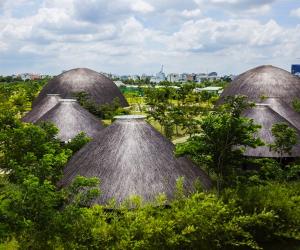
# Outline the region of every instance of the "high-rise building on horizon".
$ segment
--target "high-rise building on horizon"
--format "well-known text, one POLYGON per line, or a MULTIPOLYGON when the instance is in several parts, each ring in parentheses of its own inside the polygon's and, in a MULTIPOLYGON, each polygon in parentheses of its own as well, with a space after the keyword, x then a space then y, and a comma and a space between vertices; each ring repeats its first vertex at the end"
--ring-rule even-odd
POLYGON ((300 77, 300 64, 292 64, 291 67, 291 73, 294 75, 296 75, 300 77))

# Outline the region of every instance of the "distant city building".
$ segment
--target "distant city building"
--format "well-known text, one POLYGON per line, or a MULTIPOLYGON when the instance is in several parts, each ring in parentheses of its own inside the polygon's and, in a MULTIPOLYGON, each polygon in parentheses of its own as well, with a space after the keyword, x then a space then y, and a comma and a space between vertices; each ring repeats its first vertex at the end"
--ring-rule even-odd
POLYGON ((125 75, 123 75, 119 77, 121 81, 125 81, 129 79, 129 76, 125 75))
POLYGON ((42 79, 42 76, 38 74, 31 74, 31 80, 38 80, 42 79))
POLYGON ((151 76, 145 75, 147 74, 142 74, 140 78, 142 80, 144 80, 149 79, 150 81, 151 76))
POLYGON ((207 74, 203 73, 200 73, 196 75, 195 80, 195 81, 200 83, 208 79, 208 78, 207 74))
POLYGON ((217 80, 221 79, 220 78, 217 73, 218 72, 212 72, 208 74, 208 80, 212 81, 217 80))
POLYGON ((188 74, 187 77, 187 81, 195 82, 196 78, 196 74, 192 73, 193 74, 188 74))
POLYGON ((187 80, 188 74, 187 73, 184 73, 180 74, 180 81, 182 82, 186 82, 187 80))
POLYGON ((28 80, 39 80, 44 78, 39 74, 27 73, 23 73, 16 76, 17 79, 18 77, 22 79, 23 81, 28 80))
MULTIPOLYGON (((138 81, 140 80, 145 81, 149 81, 156 84, 168 80, 166 81, 177 83, 188 82, 196 82, 200 83, 204 81, 212 81, 220 79, 222 79, 222 77, 218 76, 218 72, 202 73, 170 73, 166 76, 163 65, 162 64, 161 70, 157 73, 154 75, 148 75, 144 73, 145 74, 139 75, 135 74, 129 75, 118 75, 110 73, 101 72, 101 75, 102 74, 111 79, 115 81, 119 80, 124 82, 128 80, 138 81)), ((31 77, 27 76, 29 80, 31 77)), ((228 77, 233 78, 231 75, 228 77)), ((26 77, 25 75, 24 78, 26 77)))
POLYGON ((207 75, 210 77, 217 77, 218 76, 217 72, 212 72, 207 75))
POLYGON ((170 73, 169 75, 168 73, 167 80, 170 82, 180 82, 181 79, 179 74, 175 73, 170 73))
POLYGON ((291 67, 291 73, 294 75, 296 75, 300 77, 300 64, 293 64, 291 67))
POLYGON ((164 72, 163 71, 163 66, 162 64, 161 70, 157 73, 155 77, 151 77, 150 81, 154 83, 159 83, 166 80, 166 77, 164 72))
POLYGON ((140 78, 138 75, 131 75, 127 78, 130 80, 136 81, 141 79, 140 78))
POLYGON ((112 77, 110 73, 100 72, 102 74, 107 77, 111 79, 112 77))

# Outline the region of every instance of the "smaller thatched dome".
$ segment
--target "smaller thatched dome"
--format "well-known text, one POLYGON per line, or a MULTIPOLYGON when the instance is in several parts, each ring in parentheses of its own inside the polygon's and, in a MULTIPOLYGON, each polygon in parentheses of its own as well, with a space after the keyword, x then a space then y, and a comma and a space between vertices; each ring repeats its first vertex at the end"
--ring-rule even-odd
POLYGON ((90 97, 92 101, 98 104, 107 104, 112 103, 114 99, 118 98, 120 102, 121 106, 129 106, 126 100, 119 89, 114 82, 102 74, 92 70, 85 68, 77 68, 64 72, 50 80, 44 87, 36 99, 33 103, 33 106, 38 106, 48 93, 49 94, 56 93, 61 95, 62 98, 74 98, 74 94, 80 92, 86 92, 90 97))
MULTIPOLYGON (((272 134, 272 126, 277 123, 285 123, 296 130, 298 134, 299 142, 300 142, 300 134, 299 130, 295 127, 287 120, 272 109, 270 105, 264 104, 258 104, 253 108, 248 109, 244 114, 247 118, 253 119, 255 123, 261 125, 261 128, 258 132, 257 136, 265 142, 266 146, 261 146, 254 148, 249 148, 247 147, 244 153, 245 156, 258 157, 270 157, 274 158, 281 157, 278 153, 271 150, 268 144, 274 143, 274 138, 272 134)), ((300 156, 300 145, 299 143, 293 147, 292 153, 291 155, 285 154, 282 156, 287 157, 296 157, 300 156)))
POLYGON ((221 96, 220 103, 222 103, 227 96, 244 95, 248 97, 250 101, 261 102, 264 98, 269 97, 281 98, 290 103, 294 98, 300 98, 300 78, 293 75, 287 71, 270 65, 263 65, 265 66, 260 66, 247 71, 236 77, 224 90, 221 96))
POLYGON ((47 94, 47 96, 43 99, 41 101, 38 106, 33 107, 31 111, 30 111, 21 119, 23 122, 27 122, 34 123, 42 116, 56 105, 59 101, 61 99, 59 94, 47 94))
POLYGON ((75 99, 60 99, 58 104, 49 111, 43 115, 40 119, 37 120, 37 123, 44 121, 51 122, 55 124, 59 128, 58 138, 63 141, 67 141, 75 137, 79 132, 85 132, 89 137, 94 138, 104 127, 99 119, 80 106, 75 99))
POLYGON ((195 181, 199 180, 205 190, 211 187, 211 181, 204 171, 195 165, 185 157, 176 158, 174 155, 174 145, 167 139, 146 122, 142 116, 118 116, 113 124, 101 131, 93 141, 87 144, 79 151, 75 154, 64 169, 64 176, 58 185, 65 186, 69 185, 76 176, 97 177, 100 179, 100 189, 102 194, 94 201, 97 203, 107 203, 110 199, 114 199, 118 204, 133 195, 139 195, 146 201, 153 201, 159 194, 164 193, 169 199, 173 197, 176 185, 176 180, 180 177, 184 177, 184 188, 189 192, 193 191, 195 181))

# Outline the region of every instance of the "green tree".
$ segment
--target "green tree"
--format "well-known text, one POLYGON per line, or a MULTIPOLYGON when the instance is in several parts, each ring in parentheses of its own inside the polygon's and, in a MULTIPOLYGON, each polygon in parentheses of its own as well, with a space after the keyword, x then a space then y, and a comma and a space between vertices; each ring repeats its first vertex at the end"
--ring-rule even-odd
POLYGON ((272 126, 272 135, 274 136, 275 140, 273 144, 270 144, 270 148, 276 152, 280 155, 280 162, 282 162, 283 156, 284 154, 288 154, 290 155, 294 146, 296 145, 298 140, 296 130, 288 126, 288 124, 284 123, 277 123, 272 126))
POLYGON ((295 98, 292 102, 293 109, 297 112, 300 112, 300 100, 297 98, 295 98))
POLYGON ((252 105, 247 102, 245 97, 241 96, 229 98, 224 106, 218 110, 210 113, 200 122, 200 126, 201 130, 200 134, 192 137, 185 143, 177 146, 177 155, 190 155, 199 162, 208 166, 209 171, 213 171, 217 176, 217 189, 220 194, 223 182, 226 181, 226 177, 230 176, 233 173, 235 162, 241 158, 244 147, 255 147, 262 144, 261 140, 255 137, 254 134, 260 126, 254 124, 252 120, 242 117, 242 112, 246 109, 251 107, 252 105))
POLYGON ((80 132, 79 134, 75 136, 72 140, 65 145, 65 148, 71 149, 73 153, 77 152, 80 149, 87 143, 91 141, 91 138, 87 136, 84 132, 80 132))

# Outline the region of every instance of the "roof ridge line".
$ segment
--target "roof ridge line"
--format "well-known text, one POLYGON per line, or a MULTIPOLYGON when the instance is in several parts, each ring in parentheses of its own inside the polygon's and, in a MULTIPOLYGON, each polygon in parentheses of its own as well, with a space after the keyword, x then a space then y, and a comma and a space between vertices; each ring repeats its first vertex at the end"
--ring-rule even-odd
MULTIPOLYGON (((290 120, 287 116, 282 115, 282 112, 280 112, 279 114, 278 109, 274 109, 274 107, 273 106, 269 104, 270 105, 266 105, 266 107, 267 107, 276 114, 278 115, 286 121, 295 129, 300 132, 300 129, 298 129, 294 122, 290 120)), ((294 110, 287 105, 286 106, 288 107, 283 107, 289 109, 289 111, 295 112, 294 110)), ((282 105, 281 102, 276 100, 280 105, 282 105)))

